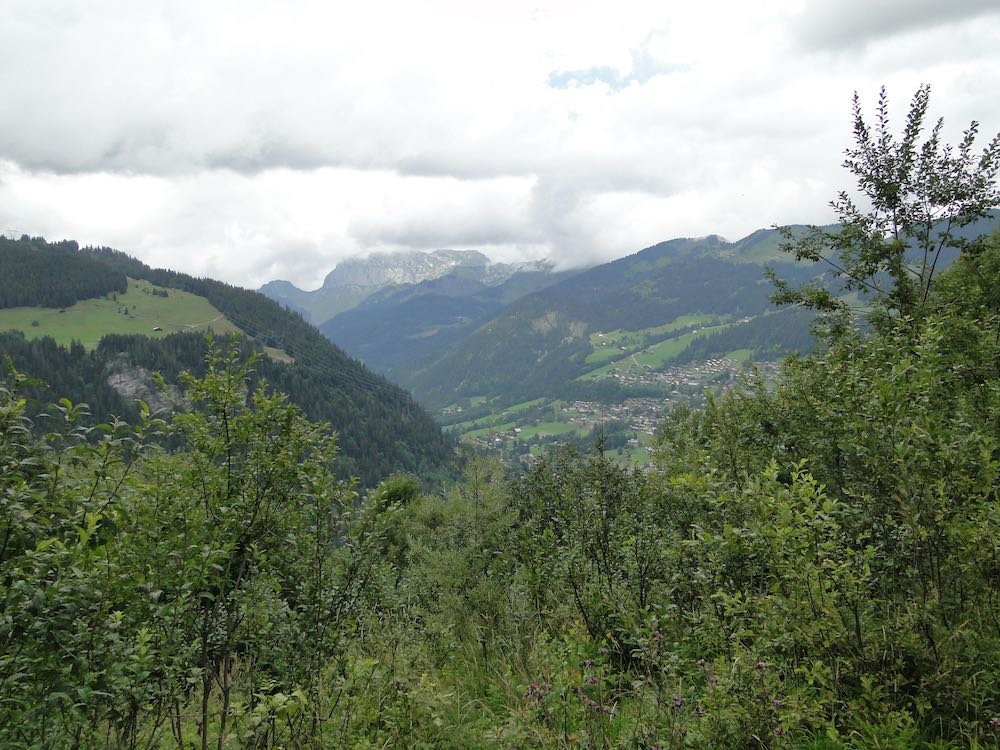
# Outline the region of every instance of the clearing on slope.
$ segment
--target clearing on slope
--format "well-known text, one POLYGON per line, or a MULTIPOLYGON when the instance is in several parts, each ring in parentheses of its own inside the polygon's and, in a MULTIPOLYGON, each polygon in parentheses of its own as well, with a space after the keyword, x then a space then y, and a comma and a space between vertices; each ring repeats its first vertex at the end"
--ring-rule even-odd
POLYGON ((144 280, 137 280, 130 277, 126 293, 113 293, 102 297, 82 300, 66 308, 19 307, 0 310, 0 330, 16 329, 22 331, 29 338, 52 337, 57 343, 68 345, 75 340, 91 351, 105 334, 141 334, 160 339, 171 333, 204 331, 210 329, 217 335, 244 332, 204 298, 182 290, 161 287, 144 280))

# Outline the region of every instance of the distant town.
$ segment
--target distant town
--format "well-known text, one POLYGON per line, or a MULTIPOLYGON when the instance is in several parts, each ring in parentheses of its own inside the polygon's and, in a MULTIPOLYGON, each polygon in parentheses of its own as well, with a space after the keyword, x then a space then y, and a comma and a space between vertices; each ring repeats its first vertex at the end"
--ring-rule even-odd
MULTIPOLYGON (((486 453, 499 456, 507 463, 529 463, 545 444, 584 439, 599 429, 611 427, 615 447, 622 455, 645 456, 644 449, 669 410, 682 403, 696 405, 703 402, 706 390, 721 391, 747 368, 747 363, 725 357, 669 367, 655 373, 643 368, 612 367, 601 379, 612 380, 624 387, 657 387, 663 395, 627 398, 619 403, 605 403, 595 400, 552 401, 545 404, 547 422, 538 416, 538 409, 523 415, 500 413, 490 419, 498 426, 484 433, 481 429, 463 438, 465 442, 486 453), (545 429, 538 428, 544 421, 545 429)), ((766 381, 773 380, 779 373, 780 363, 762 362, 753 365, 766 381)), ((452 406, 449 412, 462 411, 452 406)))

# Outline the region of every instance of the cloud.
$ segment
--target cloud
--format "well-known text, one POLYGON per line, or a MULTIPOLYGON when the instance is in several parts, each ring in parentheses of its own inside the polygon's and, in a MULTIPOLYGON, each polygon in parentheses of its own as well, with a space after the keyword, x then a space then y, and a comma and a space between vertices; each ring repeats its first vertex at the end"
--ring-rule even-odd
POLYGON ((253 286, 276 277, 314 286, 345 256, 395 249, 478 248, 499 259, 547 256, 564 266, 609 259, 675 236, 717 233, 735 238, 776 222, 829 220, 828 201, 849 178, 838 166, 851 134, 851 92, 873 103, 882 82, 902 108, 920 82, 933 84, 931 112, 959 130, 976 117, 986 139, 1000 128, 1000 101, 982 94, 1000 87, 1000 19, 991 2, 933 3, 920 0, 873 5, 854 0, 820 4, 796 0, 683 4, 622 0, 614 7, 586 0, 481 4, 439 0, 416 4, 381 0, 347 6, 318 0, 173 1, 156 3, 8 0, 0 27, 0 227, 118 247, 154 264, 253 286))
POLYGON ((373 248, 423 250, 435 248, 476 247, 503 251, 515 247, 535 247, 543 253, 546 239, 536 226, 526 220, 533 179, 503 178, 471 182, 448 179, 410 177, 396 185, 403 187, 363 207, 348 225, 347 232, 360 246, 373 248))
POLYGON ((803 47, 818 48, 843 52, 865 46, 903 34, 935 29, 944 26, 953 26, 987 15, 1000 15, 1000 8, 994 0, 955 0, 945 3, 934 0, 884 0, 875 4, 865 0, 842 0, 836 3, 806 4, 793 30, 803 47))

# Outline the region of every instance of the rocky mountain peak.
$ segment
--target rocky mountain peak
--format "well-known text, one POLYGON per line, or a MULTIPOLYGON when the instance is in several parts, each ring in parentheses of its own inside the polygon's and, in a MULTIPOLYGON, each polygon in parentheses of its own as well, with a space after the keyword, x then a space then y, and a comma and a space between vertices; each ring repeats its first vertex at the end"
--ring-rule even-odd
POLYGON ((376 253, 364 258, 348 258, 342 261, 329 273, 324 281, 323 288, 330 289, 349 287, 376 288, 391 285, 415 284, 424 281, 440 278, 454 272, 460 272, 491 286, 501 283, 520 270, 548 270, 548 265, 541 261, 509 264, 492 262, 488 256, 476 250, 439 249, 430 252, 410 251, 383 253, 376 253))
POLYGON ((318 325, 340 313, 353 308, 374 293, 391 288, 413 286, 426 282, 450 278, 465 285, 501 286, 518 272, 551 273, 554 267, 547 261, 535 261, 508 263, 493 262, 487 255, 475 250, 438 249, 429 252, 409 251, 374 253, 366 257, 353 257, 342 260, 326 277, 321 288, 310 291, 301 290, 287 281, 277 280, 266 283, 259 289, 262 293, 286 307, 302 314, 304 318, 318 325))

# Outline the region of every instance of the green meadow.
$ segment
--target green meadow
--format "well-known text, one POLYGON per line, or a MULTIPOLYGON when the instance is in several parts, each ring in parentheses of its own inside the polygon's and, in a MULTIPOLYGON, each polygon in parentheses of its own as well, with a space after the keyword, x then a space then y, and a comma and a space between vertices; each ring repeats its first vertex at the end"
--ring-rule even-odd
POLYGON ((687 327, 725 321, 729 316, 720 317, 704 314, 696 313, 680 316, 669 323, 660 326, 630 331, 619 329, 606 332, 595 332, 590 334, 590 343, 593 350, 585 359, 587 364, 600 364, 612 359, 620 359, 622 348, 630 352, 646 346, 650 342, 670 333, 687 327))
POLYGON ((160 338, 171 333, 212 330, 217 335, 242 332, 204 298, 177 289, 164 289, 146 282, 129 278, 127 293, 82 301, 63 309, 23 307, 0 310, 0 330, 17 329, 30 338, 51 337, 64 346, 78 340, 87 349, 93 349, 103 335, 110 334, 141 334, 160 338))
POLYGON ((724 323, 719 325, 706 327, 665 340, 634 353, 625 354, 621 357, 603 366, 579 376, 577 380, 594 380, 605 376, 613 369, 618 368, 637 369, 645 367, 654 370, 666 366, 671 360, 679 355, 693 341, 708 334, 725 329, 732 324, 724 323))

